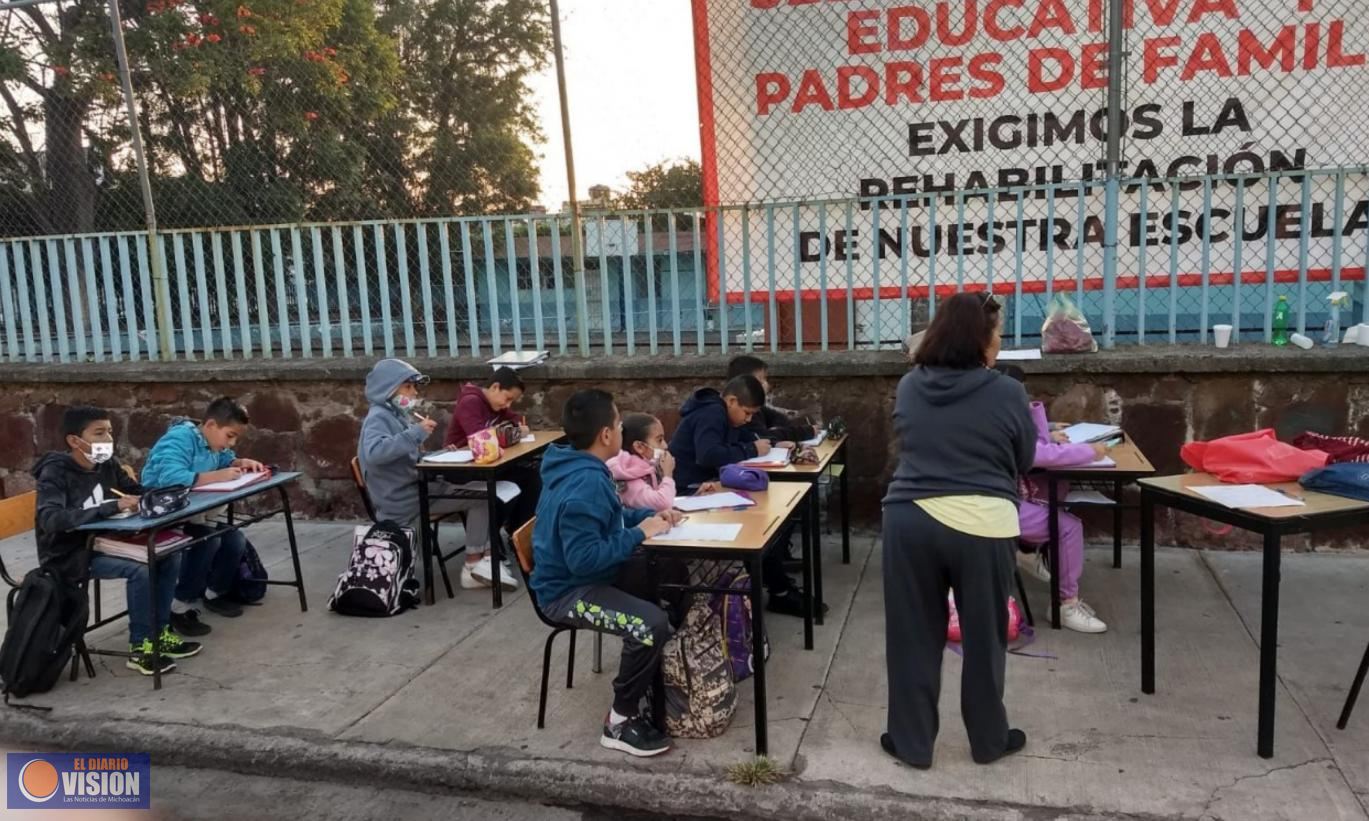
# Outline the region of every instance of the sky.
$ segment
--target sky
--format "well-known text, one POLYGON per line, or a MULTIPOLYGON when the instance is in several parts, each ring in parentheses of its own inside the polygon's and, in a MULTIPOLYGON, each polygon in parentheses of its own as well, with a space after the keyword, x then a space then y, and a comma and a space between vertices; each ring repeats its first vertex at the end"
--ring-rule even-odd
MULTIPOLYGON (((627 187, 626 172, 678 157, 700 157, 690 0, 560 0, 569 104, 579 197, 584 197, 590 185, 607 184, 617 192, 627 187)), ((530 82, 547 142, 539 146, 542 195, 541 202, 554 212, 567 198, 565 163, 554 63, 530 82)))

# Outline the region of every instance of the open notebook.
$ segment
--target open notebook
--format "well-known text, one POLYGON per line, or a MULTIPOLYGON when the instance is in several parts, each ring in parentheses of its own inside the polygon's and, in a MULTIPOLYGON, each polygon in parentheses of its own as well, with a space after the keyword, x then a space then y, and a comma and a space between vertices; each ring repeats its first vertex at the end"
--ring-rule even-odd
POLYGON ((268 471, 262 471, 245 473, 236 479, 196 486, 191 489, 198 492, 230 492, 269 479, 272 474, 268 471))

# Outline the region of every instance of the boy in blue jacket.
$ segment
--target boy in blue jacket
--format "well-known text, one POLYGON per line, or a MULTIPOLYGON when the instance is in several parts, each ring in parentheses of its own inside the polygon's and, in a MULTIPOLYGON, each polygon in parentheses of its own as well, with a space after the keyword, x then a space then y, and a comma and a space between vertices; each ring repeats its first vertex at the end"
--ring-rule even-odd
POLYGON ((623 508, 606 462, 618 454, 622 443, 621 417, 611 395, 601 390, 580 390, 564 406, 562 424, 571 446, 552 446, 544 456, 541 469, 543 484, 533 533, 534 571, 529 584, 543 613, 553 621, 622 637, 623 647, 613 703, 600 738, 601 746, 641 757, 660 755, 670 749, 670 740, 641 715, 640 705, 661 664, 663 646, 673 633, 670 621, 646 583, 647 576, 633 569, 646 561, 638 546, 647 539, 661 534, 683 518, 678 512, 623 508))
MULTIPOLYGON (((231 398, 223 397, 210 402, 202 422, 185 419, 175 419, 149 453, 141 477, 142 486, 148 489, 179 485, 192 487, 237 479, 247 472, 257 472, 266 469, 259 461, 237 457, 233 448, 250 423, 247 411, 231 398)), ((238 529, 224 529, 221 535, 204 541, 183 553, 179 578, 171 608, 171 627, 182 636, 203 636, 212 629, 199 620, 198 604, 202 598, 205 610, 234 619, 242 614, 242 609, 229 595, 239 572, 239 565, 247 547, 246 536, 238 529)), ((186 534, 196 538, 214 533, 219 528, 205 521, 184 525, 186 534)))
MULTIPOLYGON (((676 460, 674 476, 677 488, 683 493, 692 493, 703 482, 717 480, 722 467, 769 453, 773 444, 767 439, 758 439, 754 430, 749 429, 754 418, 764 410, 766 403, 765 389, 757 378, 749 373, 732 377, 721 392, 710 388, 698 389, 685 403, 681 411, 681 420, 670 442, 669 450, 676 460)), ((802 617, 804 613, 804 593, 785 572, 783 551, 772 550, 765 554, 762 574, 768 593, 767 609, 778 614, 802 617)), ((778 542, 783 545, 790 539, 786 536, 778 542)))

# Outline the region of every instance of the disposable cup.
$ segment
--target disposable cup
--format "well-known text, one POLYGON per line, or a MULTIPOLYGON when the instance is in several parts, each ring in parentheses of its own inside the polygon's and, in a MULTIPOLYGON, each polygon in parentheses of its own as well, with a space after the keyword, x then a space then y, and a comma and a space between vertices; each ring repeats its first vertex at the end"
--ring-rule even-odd
POLYGON ((1233 328, 1231 325, 1223 324, 1217 324, 1213 326, 1214 341, 1217 348, 1227 348, 1230 344, 1233 328))
POLYGON ((1312 348, 1314 344, 1312 339, 1300 333, 1292 333, 1289 338, 1290 342, 1300 348, 1306 350, 1312 348))

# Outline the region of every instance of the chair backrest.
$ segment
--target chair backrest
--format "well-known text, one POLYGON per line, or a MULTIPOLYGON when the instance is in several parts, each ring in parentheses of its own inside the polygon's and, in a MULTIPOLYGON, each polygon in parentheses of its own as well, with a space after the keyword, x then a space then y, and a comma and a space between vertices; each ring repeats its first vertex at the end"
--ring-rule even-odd
POLYGON ((513 535, 513 541, 519 564, 525 575, 529 577, 533 574, 534 566, 532 535, 536 519, 535 516, 517 530, 513 535))
MULTIPOLYGON (((37 492, 29 492, 13 497, 0 500, 0 541, 33 530, 35 526, 37 492)), ((0 557, 0 578, 13 587, 19 586, 17 582, 11 577, 0 557)))
POLYGON ((354 456, 350 462, 352 477, 368 516, 372 521, 376 521, 376 516, 375 509, 366 486, 358 457, 354 456))

